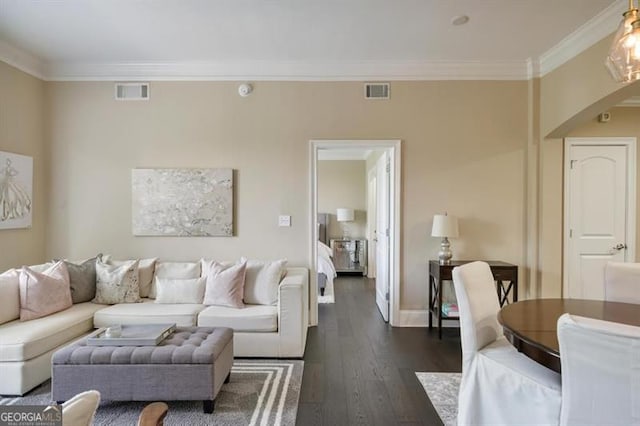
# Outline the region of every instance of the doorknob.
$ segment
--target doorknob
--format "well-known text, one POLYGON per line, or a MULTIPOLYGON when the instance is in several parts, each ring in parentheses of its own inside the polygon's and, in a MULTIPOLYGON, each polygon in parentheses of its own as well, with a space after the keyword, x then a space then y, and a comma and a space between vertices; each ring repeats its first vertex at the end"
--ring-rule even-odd
POLYGON ((613 250, 622 250, 627 248, 626 244, 620 243, 613 247, 613 250))

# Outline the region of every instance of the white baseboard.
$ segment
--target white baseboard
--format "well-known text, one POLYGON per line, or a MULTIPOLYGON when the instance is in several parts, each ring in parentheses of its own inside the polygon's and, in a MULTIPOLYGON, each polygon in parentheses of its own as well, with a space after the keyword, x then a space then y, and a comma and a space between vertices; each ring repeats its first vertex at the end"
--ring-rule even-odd
MULTIPOLYGON (((428 312, 425 308, 425 310, 400 310, 399 321, 393 326, 402 327, 428 327, 428 312)), ((451 320, 443 320, 443 327, 459 327, 459 321, 451 320)))

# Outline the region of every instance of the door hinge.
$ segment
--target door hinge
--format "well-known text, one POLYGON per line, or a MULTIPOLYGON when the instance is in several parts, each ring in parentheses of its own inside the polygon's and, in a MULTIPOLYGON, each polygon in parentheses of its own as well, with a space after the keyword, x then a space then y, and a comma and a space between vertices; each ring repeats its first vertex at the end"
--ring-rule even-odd
POLYGON ((572 238, 573 231, 574 230, 570 229, 569 234, 569 238, 572 238))
POLYGON ((390 230, 387 228, 385 232, 385 234, 388 238, 390 235, 390 230))
POLYGON ((386 173, 390 173, 390 163, 387 163, 386 166, 386 173))
POLYGON ((574 168, 574 164, 578 161, 576 160, 570 160, 570 169, 573 169, 574 168))
POLYGON ((386 300, 386 301, 390 301, 390 294, 388 291, 385 296, 386 300))

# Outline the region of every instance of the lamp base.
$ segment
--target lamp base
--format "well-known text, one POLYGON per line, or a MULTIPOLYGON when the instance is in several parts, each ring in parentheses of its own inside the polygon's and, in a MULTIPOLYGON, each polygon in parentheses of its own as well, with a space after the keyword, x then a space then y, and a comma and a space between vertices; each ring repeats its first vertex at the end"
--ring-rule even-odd
POLYGON ((438 254, 439 258, 439 263, 442 265, 447 265, 451 263, 452 256, 452 252, 450 249, 450 243, 447 237, 444 237, 441 242, 441 248, 438 254))

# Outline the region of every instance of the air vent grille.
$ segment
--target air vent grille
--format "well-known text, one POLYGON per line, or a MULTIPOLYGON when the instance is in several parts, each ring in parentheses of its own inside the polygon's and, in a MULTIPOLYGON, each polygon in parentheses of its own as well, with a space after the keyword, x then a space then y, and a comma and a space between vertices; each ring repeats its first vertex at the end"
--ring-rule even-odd
POLYGON ((365 83, 364 87, 365 93, 365 99, 389 99, 390 95, 390 83, 365 83))
POLYGON ((115 83, 115 99, 127 101, 132 100, 149 100, 149 83, 115 83))

